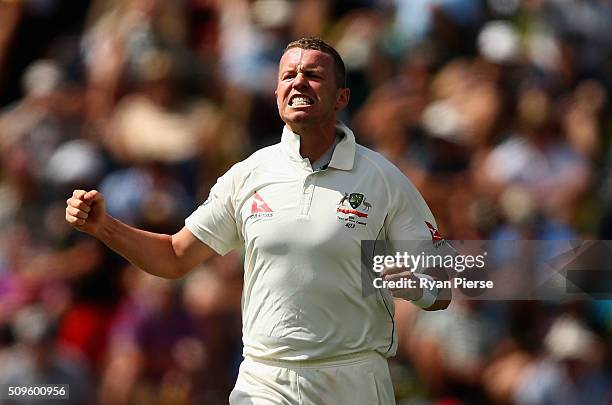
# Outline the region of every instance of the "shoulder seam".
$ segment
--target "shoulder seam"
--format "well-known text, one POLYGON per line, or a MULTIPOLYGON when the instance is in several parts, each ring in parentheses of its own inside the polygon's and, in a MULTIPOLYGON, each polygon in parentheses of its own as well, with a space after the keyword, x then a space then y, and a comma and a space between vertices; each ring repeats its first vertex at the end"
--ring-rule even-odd
MULTIPOLYGON (((235 183, 235 176, 232 180, 235 191, 236 188, 243 188, 247 180, 255 169, 264 161, 260 159, 260 155, 264 155, 267 153, 272 153, 282 145, 279 141, 278 143, 259 149, 243 160, 234 163, 233 167, 238 166, 237 171, 241 174, 245 171, 244 175, 241 175, 240 184, 235 183)), ((236 209, 237 205, 237 193, 233 192, 232 195, 232 204, 236 209)), ((237 213, 235 210, 235 217, 237 213)))
POLYGON ((382 178, 385 185, 385 189, 387 194, 387 199, 390 204, 391 200, 391 194, 389 184, 386 178, 384 170, 372 159, 365 154, 361 149, 361 148, 365 148, 363 146, 359 145, 357 145, 357 147, 355 151, 359 154, 359 156, 368 161, 371 165, 375 167, 377 171, 382 178))

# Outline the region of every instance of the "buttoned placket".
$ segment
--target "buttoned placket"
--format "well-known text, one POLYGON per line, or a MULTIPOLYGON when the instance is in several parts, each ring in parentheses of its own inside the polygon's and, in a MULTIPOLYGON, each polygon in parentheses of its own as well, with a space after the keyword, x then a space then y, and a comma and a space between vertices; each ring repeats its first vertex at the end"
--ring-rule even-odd
POLYGON ((309 216, 310 209, 316 185, 316 175, 321 171, 313 171, 308 159, 302 159, 302 173, 304 174, 302 184, 302 191, 300 207, 299 213, 299 217, 305 218, 309 216))
MULTIPOLYGON (((296 198, 299 198, 299 210, 297 214, 297 218, 308 218, 316 187, 317 176, 322 174, 328 170, 328 165, 331 165, 331 161, 321 169, 313 170, 309 159, 301 157, 299 153, 299 141, 296 135, 285 127, 283 131, 282 140, 291 165, 297 170, 297 180, 301 185, 301 194, 296 198)), ((339 159, 336 163, 346 170, 351 169, 353 156, 345 156, 347 151, 344 151, 343 159, 350 159, 350 164, 339 159)), ((351 131, 339 122, 338 128, 345 128, 341 130, 351 139, 354 145, 354 137, 351 131)), ((354 147, 349 144, 347 147, 354 153, 354 147)), ((335 155, 331 155, 333 160, 335 155)))

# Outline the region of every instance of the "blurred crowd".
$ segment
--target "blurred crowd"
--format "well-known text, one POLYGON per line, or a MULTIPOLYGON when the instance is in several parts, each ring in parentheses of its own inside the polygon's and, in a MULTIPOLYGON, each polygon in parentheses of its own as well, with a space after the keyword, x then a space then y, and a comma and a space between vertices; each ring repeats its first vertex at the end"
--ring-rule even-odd
MULTIPOLYGON (((0 0, 0 384, 70 384, 70 404, 225 404, 241 362, 240 313, 242 266, 240 252, 213 260, 178 282, 156 278, 134 268, 95 240, 72 231, 64 221, 65 202, 74 188, 102 190, 111 215, 138 227, 172 234, 182 227, 184 218, 202 202, 218 176, 255 150, 279 141, 282 126, 274 98, 277 64, 286 43, 302 36, 321 36, 337 48, 347 64, 351 101, 342 118, 354 131, 359 142, 378 151, 399 166, 425 196, 446 239, 498 240, 612 239, 612 0, 135 0, 0 0)), ((426 313, 405 302, 396 302, 400 347, 391 367, 399 405, 442 404, 612 404, 612 300, 471 302, 454 303, 446 312, 426 313)))

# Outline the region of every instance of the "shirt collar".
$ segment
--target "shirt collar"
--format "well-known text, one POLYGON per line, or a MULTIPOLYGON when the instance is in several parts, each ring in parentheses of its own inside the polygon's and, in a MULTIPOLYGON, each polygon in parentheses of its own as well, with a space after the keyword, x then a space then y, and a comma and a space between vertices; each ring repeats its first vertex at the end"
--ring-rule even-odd
MULTIPOLYGON (((342 138, 335 148, 328 167, 333 167, 342 170, 352 170, 355 157, 356 143, 354 134, 347 126, 340 121, 336 121, 336 130, 343 134, 342 138)), ((284 126, 281 143, 289 156, 292 160, 301 161, 305 160, 300 154, 300 136, 291 131, 287 126, 284 126)))
POLYGON ((345 135, 337 133, 335 137, 334 142, 326 152, 314 162, 311 164, 313 171, 318 171, 324 169, 328 167, 331 161, 332 156, 338 143, 343 139, 345 135))

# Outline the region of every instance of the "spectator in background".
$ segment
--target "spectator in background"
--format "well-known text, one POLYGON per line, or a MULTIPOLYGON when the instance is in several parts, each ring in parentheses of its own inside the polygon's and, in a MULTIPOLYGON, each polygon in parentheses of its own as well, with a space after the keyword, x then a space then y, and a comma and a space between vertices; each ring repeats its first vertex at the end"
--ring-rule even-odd
POLYGON ((48 57, 52 45, 61 39, 66 40, 72 35, 77 35, 82 27, 83 19, 90 2, 89 0, 84 0, 77 3, 71 3, 60 0, 2 0, 0 4, 0 56, 0 106, 9 103, 20 97, 20 77, 25 69, 37 59, 48 57))
MULTIPOLYGON (((48 312, 42 307, 33 306, 22 310, 17 314, 13 326, 14 332, 20 344, 1 354, 0 359, 3 365, 0 371, 0 386, 40 386, 44 384, 65 385, 69 393, 68 398, 64 400, 67 404, 88 404, 93 396, 94 386, 89 369, 84 361, 75 353, 61 346, 56 339, 57 326, 56 322, 48 312)), ((7 404, 21 404, 44 403, 45 399, 41 400, 25 398, 8 399, 7 404)))
POLYGON ((177 351, 187 344, 185 356, 192 361, 197 369, 201 367, 203 352, 200 340, 196 339, 197 334, 193 320, 180 304, 177 293, 167 281, 153 277, 136 286, 142 291, 134 291, 131 302, 125 302, 118 315, 109 362, 104 374, 104 388, 101 392, 101 402, 106 404, 119 403, 134 400, 138 402, 152 402, 156 397, 163 401, 183 403, 195 388, 188 375, 172 375, 177 373, 177 351), (144 297, 138 297, 143 293, 148 295, 144 297))
POLYGON ((498 335, 501 331, 495 329, 492 322, 481 312, 481 303, 474 301, 458 303, 445 312, 434 313, 430 318, 417 313, 404 339, 406 355, 412 360, 417 373, 429 392, 434 393, 434 396, 453 398, 468 404, 475 403, 483 403, 487 400, 480 384, 483 372, 487 363, 488 355, 500 340, 498 335))
POLYGON ((3 86, 4 72, 6 64, 6 59, 12 44, 12 40, 21 18, 23 5, 22 2, 16 1, 8 2, 4 1, 0 3, 0 26, 4 28, 0 32, 0 93, 2 92, 3 86))
POLYGON ((563 316, 555 320, 544 339, 544 349, 541 355, 528 354, 519 350, 508 354, 491 363, 484 375, 485 386, 496 401, 508 401, 520 405, 574 404, 581 403, 594 405, 608 403, 612 398, 611 379, 603 372, 601 358, 602 342, 594 333, 586 328, 579 319, 563 316))
MULTIPOLYGON (((528 86, 519 93, 517 131, 493 149, 484 161, 480 173, 492 193, 499 195, 511 189, 510 186, 523 189, 526 196, 536 200, 541 214, 547 219, 543 227, 549 229, 554 226, 571 228, 575 218, 577 202, 589 185, 591 170, 587 161, 566 140, 562 139, 554 122, 553 103, 549 94, 540 86, 528 86)), ((557 239, 553 234, 539 239, 557 239)))

